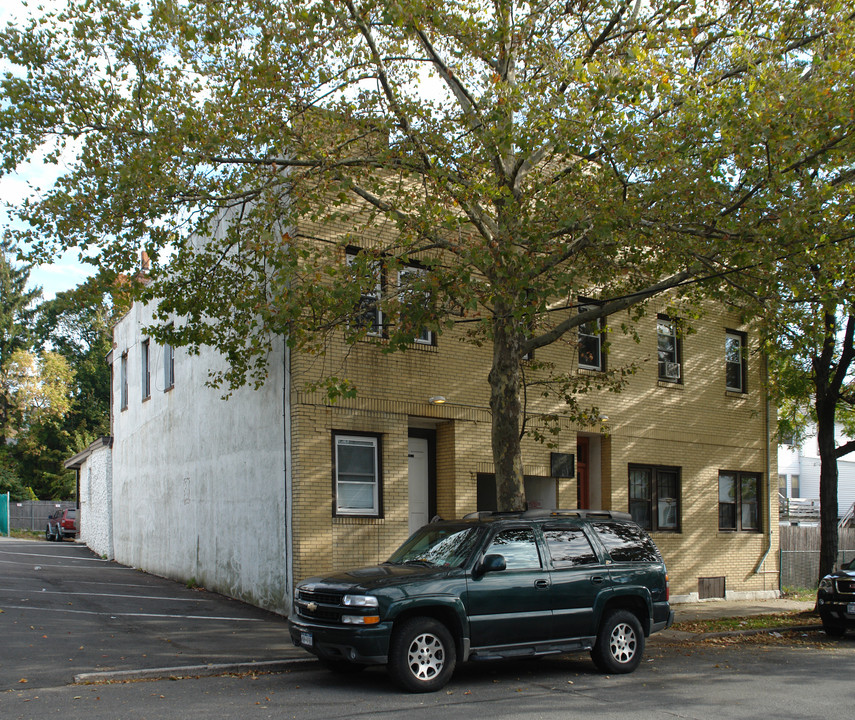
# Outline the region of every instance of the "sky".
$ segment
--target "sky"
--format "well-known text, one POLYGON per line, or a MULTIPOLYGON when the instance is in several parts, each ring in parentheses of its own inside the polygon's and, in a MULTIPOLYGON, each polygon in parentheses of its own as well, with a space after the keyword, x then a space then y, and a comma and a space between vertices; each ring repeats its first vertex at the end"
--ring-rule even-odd
MULTIPOLYGON (((30 287, 41 287, 45 300, 54 297, 56 293, 73 288, 92 274, 93 267, 79 263, 76 252, 66 254, 50 264, 34 267, 30 274, 30 287)), ((30 193, 30 186, 49 187, 58 172, 56 167, 35 162, 23 167, 16 175, 0 178, 0 233, 13 223, 5 207, 6 203, 17 203, 30 193)), ((8 21, 23 15, 25 9, 22 0, 5 0, 0 6, 0 26, 5 26, 8 21)), ((40 0, 42 5, 50 5, 57 4, 55 0, 40 0)))

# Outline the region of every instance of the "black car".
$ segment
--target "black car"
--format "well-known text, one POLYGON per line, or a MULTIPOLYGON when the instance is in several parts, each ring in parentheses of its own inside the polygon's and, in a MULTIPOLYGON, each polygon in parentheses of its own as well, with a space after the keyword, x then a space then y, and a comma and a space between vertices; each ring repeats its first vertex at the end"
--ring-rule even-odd
POLYGON ((855 628, 855 559, 843 564, 837 571, 823 577, 818 588, 817 605, 824 630, 828 635, 838 637, 843 635, 847 628, 855 628))
POLYGON ((516 513, 475 513, 460 520, 431 522, 412 535, 384 564, 309 579, 297 584, 289 626, 293 642, 317 656, 330 669, 349 672, 374 664, 386 664, 393 678, 407 691, 422 692, 438 690, 448 681, 458 661, 529 657, 589 650, 596 667, 609 674, 631 672, 640 664, 646 637, 673 623, 665 565, 653 541, 626 513, 582 510, 559 510, 516 513))

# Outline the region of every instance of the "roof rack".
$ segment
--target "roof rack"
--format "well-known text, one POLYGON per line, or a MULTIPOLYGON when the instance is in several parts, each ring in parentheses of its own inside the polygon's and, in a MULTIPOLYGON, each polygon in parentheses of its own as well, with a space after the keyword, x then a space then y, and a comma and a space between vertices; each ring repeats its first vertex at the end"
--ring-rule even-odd
POLYGON ((508 512, 478 511, 469 513, 463 516, 463 519, 473 519, 480 520, 492 517, 517 517, 526 519, 558 517, 599 518, 632 520, 631 513, 618 511, 597 509, 532 509, 521 512, 508 512))

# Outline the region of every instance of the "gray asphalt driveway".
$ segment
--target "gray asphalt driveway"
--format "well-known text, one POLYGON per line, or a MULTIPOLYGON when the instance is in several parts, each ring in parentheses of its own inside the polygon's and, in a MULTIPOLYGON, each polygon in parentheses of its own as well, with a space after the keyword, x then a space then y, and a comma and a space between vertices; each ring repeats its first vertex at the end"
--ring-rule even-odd
POLYGON ((285 618, 210 592, 194 589, 99 558, 82 544, 71 542, 54 543, 0 538, 0 690, 65 685, 84 673, 133 671, 242 663, 268 663, 288 658, 309 659, 291 644, 285 618))

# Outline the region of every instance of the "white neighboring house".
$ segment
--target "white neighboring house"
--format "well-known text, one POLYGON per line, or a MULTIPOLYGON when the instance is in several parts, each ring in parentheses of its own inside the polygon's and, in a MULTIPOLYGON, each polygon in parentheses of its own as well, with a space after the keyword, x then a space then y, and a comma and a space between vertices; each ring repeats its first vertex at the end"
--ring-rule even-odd
POLYGON ((112 488, 112 459, 111 455, 112 437, 102 437, 64 463, 65 467, 77 471, 77 491, 79 510, 77 519, 80 540, 98 554, 107 559, 113 559, 112 488))
MULTIPOLYGON (((786 524, 819 525, 820 488, 820 460, 815 433, 810 433, 798 448, 783 444, 778 447, 779 498, 781 502, 781 513, 780 522, 786 524)), ((838 517, 842 519, 851 513, 855 499, 855 452, 838 459, 838 517)), ((838 426, 835 433, 837 446, 850 439, 842 433, 838 426)))
POLYGON ((82 539, 95 551, 118 562, 183 582, 190 582, 276 612, 287 613, 290 603, 289 521, 286 482, 286 355, 284 341, 279 337, 269 357, 267 380, 260 389, 241 388, 224 401, 223 392, 206 386, 209 368, 221 368, 223 357, 204 347, 197 358, 149 339, 143 329, 152 322, 153 306, 136 303, 113 329, 113 349, 108 358, 112 366, 112 446, 98 443, 67 461, 65 466, 77 470, 80 487, 82 539))

